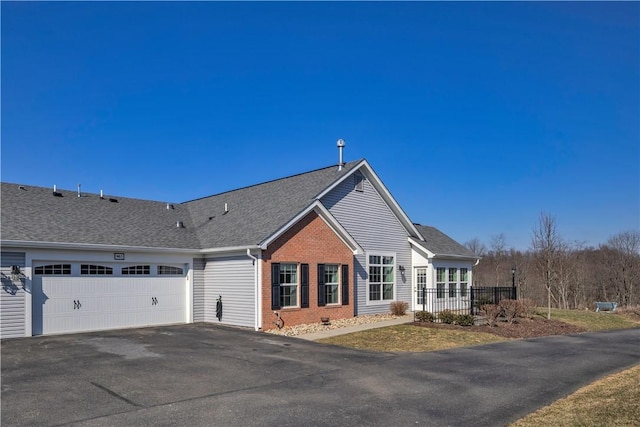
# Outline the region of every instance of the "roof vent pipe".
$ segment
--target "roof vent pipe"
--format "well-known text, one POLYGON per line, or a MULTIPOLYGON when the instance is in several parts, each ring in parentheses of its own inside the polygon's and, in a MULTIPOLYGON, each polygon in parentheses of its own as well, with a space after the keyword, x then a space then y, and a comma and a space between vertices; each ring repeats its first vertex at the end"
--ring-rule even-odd
POLYGON ((228 203, 225 203, 224 206, 224 214, 228 213, 229 209, 228 208, 228 203))
POLYGON ((77 187, 77 196, 80 197, 81 197, 81 184, 78 184, 77 187))
POLYGON ((103 192, 102 188, 100 191, 100 199, 104 199, 103 192))
POLYGON ((179 228, 184 228, 184 225, 182 221, 177 221, 176 223, 176 227, 179 228))
POLYGON ((54 193, 57 192, 57 187, 54 183, 53 187, 53 191, 54 193))
POLYGON ((339 159, 338 170, 341 171, 344 165, 343 158, 343 150, 345 146, 345 142, 342 138, 337 140, 337 145, 339 152, 339 159))

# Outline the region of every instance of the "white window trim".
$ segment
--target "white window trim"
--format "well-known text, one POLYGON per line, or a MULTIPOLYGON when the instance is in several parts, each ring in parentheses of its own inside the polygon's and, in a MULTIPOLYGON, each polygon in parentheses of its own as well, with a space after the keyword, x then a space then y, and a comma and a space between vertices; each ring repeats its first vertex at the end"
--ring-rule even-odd
POLYGON ((386 305, 393 301, 397 300, 397 253, 387 252, 380 252, 373 251, 369 252, 366 252, 366 270, 367 274, 366 287, 366 305, 376 306, 377 305, 386 305), (383 285, 381 285, 381 300, 370 300, 370 280, 369 282, 370 261, 369 263, 370 256, 393 257, 394 263, 393 262, 394 273, 393 294, 393 298, 389 300, 383 299, 384 291, 383 285))
POLYGON ((341 297, 342 293, 341 268, 342 264, 332 263, 325 263, 325 280, 326 278, 326 270, 327 266, 335 266, 337 269, 337 277, 338 281, 334 283, 330 283, 330 285, 337 285, 337 291, 336 289, 337 297, 337 302, 330 303, 326 302, 326 290, 327 282, 324 283, 325 287, 325 306, 338 306, 342 305, 341 297))
MULTIPOLYGON (((278 280, 280 288, 280 305, 282 310, 301 308, 300 300, 301 296, 301 290, 300 263, 296 262, 280 262, 280 269, 284 265, 296 265, 296 305, 288 305, 286 306, 282 305, 282 288, 283 284, 278 280)), ((294 284, 285 284, 283 285, 289 287, 294 284)))

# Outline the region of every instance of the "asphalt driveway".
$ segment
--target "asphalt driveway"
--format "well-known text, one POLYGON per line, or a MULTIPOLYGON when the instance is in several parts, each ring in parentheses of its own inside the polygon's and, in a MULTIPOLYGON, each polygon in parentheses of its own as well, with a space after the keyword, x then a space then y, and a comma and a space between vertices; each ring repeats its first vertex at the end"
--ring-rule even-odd
POLYGON ((297 339, 214 325, 182 325, 176 326, 9 340, 1 343, 2 368, 1 425, 75 425, 84 426, 129 425, 249 426, 274 425, 282 426, 445 425, 497 426, 515 420, 603 376, 640 363, 640 329, 524 340, 430 353, 396 354, 350 350, 297 339))

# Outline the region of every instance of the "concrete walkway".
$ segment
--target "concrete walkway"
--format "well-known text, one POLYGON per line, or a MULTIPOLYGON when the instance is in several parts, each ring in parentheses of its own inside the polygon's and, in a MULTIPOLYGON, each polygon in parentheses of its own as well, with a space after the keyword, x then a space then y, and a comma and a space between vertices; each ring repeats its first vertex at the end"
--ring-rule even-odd
POLYGON ((333 329, 329 329, 329 327, 322 331, 306 334, 298 335, 294 337, 311 341, 315 341, 321 339, 367 330, 384 327, 409 323, 413 322, 414 318, 413 312, 404 316, 399 318, 370 323, 356 325, 333 329))

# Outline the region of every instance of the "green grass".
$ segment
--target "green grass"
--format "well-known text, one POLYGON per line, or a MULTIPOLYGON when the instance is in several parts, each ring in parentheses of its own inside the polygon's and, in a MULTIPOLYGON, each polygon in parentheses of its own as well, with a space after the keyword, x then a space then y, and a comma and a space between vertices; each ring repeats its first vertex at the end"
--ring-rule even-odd
POLYGON ((505 339, 491 334, 418 327, 410 325, 399 325, 374 329, 322 339, 319 342, 354 348, 378 351, 401 352, 417 352, 434 351, 504 341, 505 339))
POLYGON ((640 364, 635 367, 593 383, 579 390, 573 394, 533 413, 511 425, 510 427, 524 427, 553 426, 557 427, 572 426, 636 426, 640 424, 640 364))
MULTIPOLYGON (((581 327, 589 331, 597 331, 632 328, 640 326, 640 323, 634 321, 629 318, 614 312, 595 312, 583 310, 571 310, 551 309, 551 319, 558 320, 581 327)), ((543 317, 547 316, 547 309, 538 308, 538 314, 543 317)))

